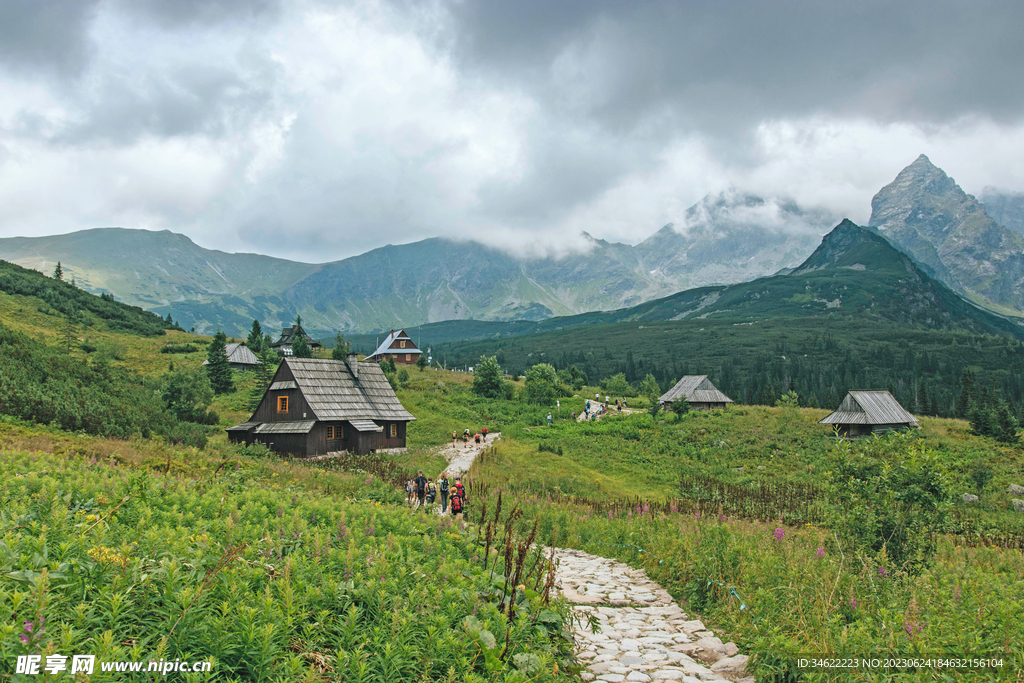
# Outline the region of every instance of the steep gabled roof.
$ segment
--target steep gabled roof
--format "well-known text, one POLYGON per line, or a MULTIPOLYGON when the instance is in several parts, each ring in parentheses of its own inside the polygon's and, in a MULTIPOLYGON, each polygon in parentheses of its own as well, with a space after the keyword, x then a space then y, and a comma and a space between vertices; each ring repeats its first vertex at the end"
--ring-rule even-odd
MULTIPOLYGON (((284 346, 290 346, 294 344, 297 336, 297 325, 292 325, 291 327, 282 329, 281 337, 271 345, 271 348, 278 348, 284 346)), ((316 348, 320 347, 320 343, 315 340, 303 329, 302 332, 311 348, 316 348)))
POLYGON ((373 354, 371 354, 366 358, 373 358, 388 353, 393 354, 400 353, 421 354, 422 352, 417 348, 411 338, 406 334, 404 330, 392 330, 382 343, 373 354), (403 349, 391 349, 391 344, 397 340, 403 340, 408 341, 411 346, 403 349))
POLYGON ((351 420, 388 420, 409 421, 415 419, 401 404, 379 366, 366 361, 358 364, 358 379, 354 378, 346 362, 332 359, 301 359, 290 357, 284 360, 294 376, 294 380, 319 421, 351 420))
POLYGON ((821 420, 819 424, 861 424, 874 425, 897 424, 918 424, 917 419, 902 407, 888 391, 850 391, 838 409, 827 417, 821 420))
MULTIPOLYGON (((260 364, 260 360, 251 350, 246 347, 244 342, 232 342, 225 345, 225 352, 228 358, 229 363, 255 366, 260 364)), ((202 365, 208 365, 208 361, 204 361, 202 365)))
POLYGON ((671 389, 659 398, 659 402, 666 403, 677 401, 683 398, 690 403, 729 403, 734 402, 710 382, 706 375, 698 376, 685 376, 671 389))

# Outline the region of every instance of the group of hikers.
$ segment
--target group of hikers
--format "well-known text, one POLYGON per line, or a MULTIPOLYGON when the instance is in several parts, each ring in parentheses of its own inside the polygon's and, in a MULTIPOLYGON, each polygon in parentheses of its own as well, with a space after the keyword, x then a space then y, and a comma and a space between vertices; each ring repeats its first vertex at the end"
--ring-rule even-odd
MULTIPOLYGON (((469 429, 465 429, 461 437, 465 448, 468 448, 472 439, 478 447, 482 443, 486 444, 488 432, 487 428, 483 427, 479 432, 471 433, 469 429)), ((452 435, 453 447, 457 446, 459 436, 456 430, 453 430, 452 435)))
POLYGON ((454 517, 461 517, 465 510, 467 501, 465 488, 460 477, 456 476, 454 486, 451 486, 446 473, 442 473, 436 483, 430 480, 424 475, 423 470, 419 470, 417 476, 406 483, 407 500, 414 509, 426 510, 431 509, 439 496, 441 504, 441 515, 447 514, 450 501, 451 513, 454 517))
MULTIPOLYGON (((611 404, 611 396, 606 396, 603 405, 600 401, 600 394, 595 394, 596 407, 589 399, 585 402, 583 412, 579 419, 586 420, 598 419, 606 413, 611 404)), ((616 411, 620 412, 628 406, 624 398, 615 398, 615 407, 616 411)), ((577 420, 577 414, 573 411, 572 418, 577 420)), ((549 425, 550 423, 550 414, 549 416, 549 425)))

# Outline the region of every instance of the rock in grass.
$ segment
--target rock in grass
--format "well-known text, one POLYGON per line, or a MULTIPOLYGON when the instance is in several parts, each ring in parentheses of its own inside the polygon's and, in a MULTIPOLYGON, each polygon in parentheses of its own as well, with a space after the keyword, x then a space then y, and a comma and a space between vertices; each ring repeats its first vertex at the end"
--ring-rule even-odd
POLYGON ((1024 513, 1024 500, 1020 499, 1012 499, 1012 503, 1016 512, 1024 513))
POLYGON ((975 495, 965 493, 962 497, 963 503, 971 503, 978 502, 979 497, 975 495))
POLYGON ((1010 495, 1024 495, 1024 486, 1016 484, 1010 484, 1006 492, 1010 495))

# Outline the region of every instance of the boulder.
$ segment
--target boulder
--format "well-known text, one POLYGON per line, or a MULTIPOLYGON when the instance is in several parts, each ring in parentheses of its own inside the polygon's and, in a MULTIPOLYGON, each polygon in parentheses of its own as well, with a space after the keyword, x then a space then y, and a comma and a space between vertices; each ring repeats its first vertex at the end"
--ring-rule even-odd
POLYGON ((715 648, 715 652, 722 655, 726 657, 731 657, 738 654, 738 648, 734 642, 729 642, 715 648))
POLYGON ((1024 486, 1016 484, 1010 484, 1006 492, 1010 495, 1024 495, 1024 486))
POLYGON ((979 498, 975 495, 966 493, 962 497, 963 503, 971 503, 978 502, 979 498))
POLYGON ((1024 513, 1024 499, 1012 499, 1012 503, 1016 512, 1024 513))
POLYGON ((749 657, 745 655, 737 655, 726 658, 720 660, 711 666, 712 671, 718 673, 726 673, 735 674, 744 672, 748 661, 749 657))

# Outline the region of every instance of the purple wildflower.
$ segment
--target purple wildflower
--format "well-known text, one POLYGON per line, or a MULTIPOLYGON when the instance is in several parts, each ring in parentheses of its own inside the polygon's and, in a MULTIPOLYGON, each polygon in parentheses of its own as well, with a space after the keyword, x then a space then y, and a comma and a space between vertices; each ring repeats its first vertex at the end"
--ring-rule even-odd
POLYGON ((784 538, 785 532, 783 528, 779 527, 774 530, 773 536, 774 540, 778 541, 782 541, 784 538))
POLYGON ((878 569, 878 576, 884 578, 888 576, 888 574, 887 570, 884 566, 880 566, 878 569))
POLYGON ((33 629, 33 622, 26 620, 24 623, 23 627, 25 631, 31 633, 33 629))
POLYGON ((816 552, 816 556, 819 558, 823 558, 826 556, 826 552, 824 548, 823 547, 819 547, 816 552))

